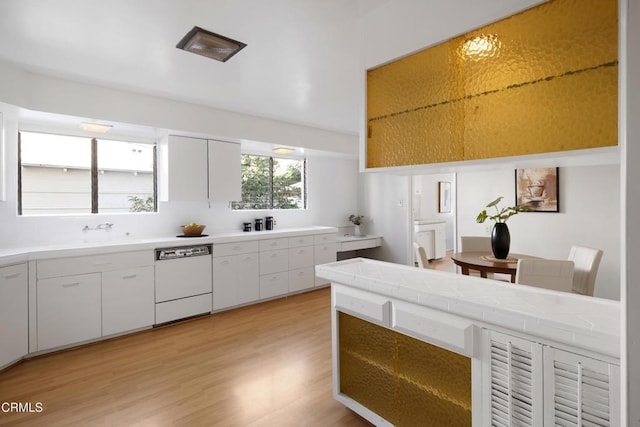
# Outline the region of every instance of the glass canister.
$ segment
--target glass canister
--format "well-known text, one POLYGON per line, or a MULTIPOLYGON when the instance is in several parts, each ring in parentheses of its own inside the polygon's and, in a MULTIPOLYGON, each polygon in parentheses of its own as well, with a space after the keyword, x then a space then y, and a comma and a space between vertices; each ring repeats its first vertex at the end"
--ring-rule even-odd
POLYGON ((257 231, 262 231, 263 225, 263 219, 261 218, 256 218, 254 222, 254 230, 257 231))

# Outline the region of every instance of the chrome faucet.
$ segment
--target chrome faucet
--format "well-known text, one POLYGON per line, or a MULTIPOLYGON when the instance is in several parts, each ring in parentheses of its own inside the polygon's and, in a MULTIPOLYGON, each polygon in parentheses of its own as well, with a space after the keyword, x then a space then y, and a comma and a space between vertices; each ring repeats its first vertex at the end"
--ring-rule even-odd
POLYGON ((101 230, 110 231, 114 225, 113 223, 109 223, 108 222, 99 224, 94 228, 92 228, 87 225, 84 226, 82 230, 83 231, 97 230, 101 230))

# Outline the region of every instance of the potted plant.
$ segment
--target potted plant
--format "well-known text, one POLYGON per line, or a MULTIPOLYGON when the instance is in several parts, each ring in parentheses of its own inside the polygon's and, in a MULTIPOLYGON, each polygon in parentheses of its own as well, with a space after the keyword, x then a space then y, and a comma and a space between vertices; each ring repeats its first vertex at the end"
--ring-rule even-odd
POLYGON ((354 224, 354 231, 353 235, 356 236, 364 236, 364 234, 361 225, 362 225, 362 221, 364 217, 363 215, 359 215, 351 214, 348 219, 354 224))
POLYGON ((495 208, 496 212, 493 216, 488 214, 486 209, 482 210, 478 215, 476 219, 477 223, 484 223, 487 219, 495 221, 491 234, 491 238, 492 250, 495 257, 499 259, 506 259, 508 255, 510 247, 510 234, 506 222, 509 218, 523 211, 530 211, 529 207, 525 205, 519 205, 500 208, 498 205, 503 200, 503 195, 486 205, 487 208, 495 208))

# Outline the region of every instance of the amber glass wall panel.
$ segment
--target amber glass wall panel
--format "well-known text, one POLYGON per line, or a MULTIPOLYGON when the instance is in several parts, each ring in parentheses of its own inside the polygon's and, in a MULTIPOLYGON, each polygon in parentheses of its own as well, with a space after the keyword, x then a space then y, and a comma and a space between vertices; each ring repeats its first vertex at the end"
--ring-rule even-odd
POLYGON ((396 166, 487 158, 617 145, 617 0, 553 0, 547 3, 368 72, 368 122, 367 167, 396 166))
POLYGON ((471 426, 471 360, 466 357, 420 341, 343 313, 339 313, 339 341, 340 391, 394 424, 400 426, 428 425, 433 426, 471 426))

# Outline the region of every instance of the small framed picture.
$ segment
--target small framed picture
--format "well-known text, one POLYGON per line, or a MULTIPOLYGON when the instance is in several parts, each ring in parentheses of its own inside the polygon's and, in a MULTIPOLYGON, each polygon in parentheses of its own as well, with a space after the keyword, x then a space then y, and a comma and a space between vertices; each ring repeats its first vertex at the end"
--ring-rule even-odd
POLYGON ((451 182, 439 182, 439 213, 451 213, 451 182))
POLYGON ((516 181, 516 205, 527 205, 534 212, 559 212, 559 168, 553 167, 551 168, 534 168, 516 169, 515 173, 516 181))

